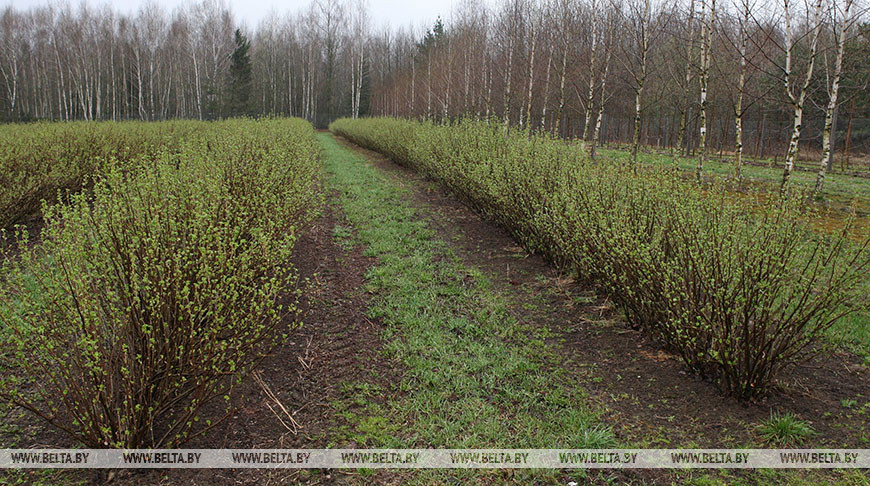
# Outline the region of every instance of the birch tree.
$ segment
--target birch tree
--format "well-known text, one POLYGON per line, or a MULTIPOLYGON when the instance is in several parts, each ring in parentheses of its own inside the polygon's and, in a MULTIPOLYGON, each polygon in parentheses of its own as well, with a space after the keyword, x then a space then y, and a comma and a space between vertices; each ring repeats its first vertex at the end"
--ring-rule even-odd
POLYGON ((734 110, 735 122, 735 166, 734 173, 735 179, 740 180, 742 176, 741 172, 743 152, 743 129, 744 113, 743 103, 746 81, 748 35, 747 28, 750 18, 750 0, 741 0, 742 13, 738 24, 739 34, 738 60, 739 66, 737 85, 737 96, 734 110))
POLYGON ((707 101, 710 65, 712 56, 712 37, 715 20, 716 10, 715 0, 701 0, 701 33, 700 37, 701 43, 699 67, 700 97, 699 107, 700 113, 699 144, 699 152, 698 163, 696 167, 696 179, 701 182, 703 168, 707 153, 707 101))
POLYGON ((628 55, 636 59, 636 65, 632 65, 630 69, 635 97, 634 123, 630 159, 633 170, 636 170, 640 142, 641 122, 643 114, 643 97, 647 74, 647 64, 650 42, 651 4, 651 0, 643 0, 641 8, 631 3, 632 14, 631 19, 633 25, 634 47, 628 55))
POLYGON ((561 128, 565 114, 566 98, 565 90, 567 73, 568 57, 570 37, 570 27, 573 16, 573 4, 572 0, 559 0, 559 9, 558 7, 560 21, 559 26, 559 32, 561 51, 560 76, 559 87, 559 102, 557 116, 553 126, 553 135, 558 134, 561 128))
POLYGON ((507 27, 506 31, 507 41, 507 63, 504 70, 504 97, 503 102, 504 106, 503 113, 503 121, 506 129, 510 123, 512 97, 511 96, 513 76, 513 63, 514 47, 521 14, 520 0, 512 0, 507 15, 507 27))
POLYGON ((612 14, 608 15, 607 28, 607 41, 603 46, 605 55, 603 72, 601 78, 599 89, 599 97, 598 110, 594 124, 594 130, 589 145, 589 151, 590 157, 594 159, 596 154, 596 148, 600 141, 600 137, 602 122, 608 97, 606 88, 613 50, 613 38, 615 31, 615 22, 612 14))
POLYGON ((828 92, 829 100, 826 109, 823 135, 822 140, 822 155, 820 161, 820 167, 814 189, 814 194, 820 195, 825 181, 826 172, 832 163, 832 145, 831 140, 835 122, 840 81, 842 70, 847 34, 852 22, 852 12, 853 0, 845 0, 841 20, 837 22, 837 6, 835 0, 832 9, 832 29, 837 39, 837 48, 833 74, 828 92))
MULTIPOLYGON (((540 130, 545 130, 549 101, 551 75, 552 69, 553 53, 552 36, 548 34, 546 37, 547 66, 545 72, 545 78, 543 90, 543 97, 540 121, 539 126, 540 130)), ((547 12, 550 13, 550 5, 547 5, 547 12)))
POLYGON ((350 80, 351 114, 352 118, 359 117, 366 51, 368 49, 367 44, 369 25, 369 18, 367 4, 365 0, 357 0, 354 5, 351 14, 351 39, 349 43, 350 55, 350 80))
POLYGON ((680 107, 677 140, 673 151, 674 161, 675 165, 678 158, 684 147, 690 101, 689 92, 692 81, 693 67, 693 60, 695 53, 695 29, 694 25, 695 7, 695 0, 690 0, 689 4, 687 20, 685 32, 687 33, 686 44, 685 79, 682 89, 682 98, 680 101, 680 107))
POLYGON ((786 157, 780 191, 784 196, 787 191, 790 178, 797 158, 803 119, 804 105, 814 69, 817 53, 817 49, 820 30, 820 17, 822 6, 822 0, 815 0, 815 5, 809 21, 809 32, 810 44, 805 75, 803 81, 795 87, 793 68, 796 46, 796 40, 792 20, 793 10, 789 0, 783 0, 785 28, 785 64, 782 75, 784 82, 785 93, 793 108, 793 118, 791 136, 786 157))
POLYGON ((19 50, 23 40, 19 36, 22 28, 20 21, 11 7, 7 7, 0 16, 0 43, 0 75, 2 75, 6 91, 6 96, 8 107, 8 118, 17 118, 17 109, 19 77, 19 50))
POLYGON ((533 96, 533 92, 535 76, 535 59, 538 42, 538 38, 542 16, 533 4, 530 8, 530 17, 529 22, 531 30, 531 43, 528 67, 528 88, 526 98, 527 104, 525 114, 525 118, 521 112, 519 124, 521 128, 524 126, 524 118, 531 126, 531 119, 533 96))
MULTIPOLYGON (((593 20, 590 25, 591 35, 591 46, 589 66, 589 78, 587 94, 585 105, 584 128, 583 130, 582 141, 584 145, 589 143, 589 137, 592 133, 591 128, 596 80, 596 64, 599 47, 598 30, 599 32, 598 22, 593 20)), ((596 12, 596 1, 592 0, 590 7, 592 12, 596 12)))

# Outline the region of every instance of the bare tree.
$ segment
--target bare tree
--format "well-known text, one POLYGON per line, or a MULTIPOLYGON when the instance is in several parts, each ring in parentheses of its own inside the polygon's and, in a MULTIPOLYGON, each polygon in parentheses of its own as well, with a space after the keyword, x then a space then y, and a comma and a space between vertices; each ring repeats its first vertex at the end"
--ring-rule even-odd
MULTIPOLYGON (((588 90, 585 105, 585 109, 584 126, 582 138, 583 143, 588 145, 589 141, 588 139, 591 134, 591 129, 594 99, 595 87, 597 83, 596 74, 596 63, 600 48, 599 29, 599 23, 593 20, 590 27, 591 33, 591 48, 589 66, 589 75, 588 90)), ((594 12, 597 10, 595 0, 591 0, 590 11, 594 12)))
POLYGON ((600 141, 600 132, 606 104, 608 99, 606 86, 613 52, 612 46, 615 29, 615 25, 612 13, 607 20, 607 41, 603 46, 605 55, 603 72, 601 78, 599 89, 599 98, 598 111, 595 120, 595 127, 588 148, 590 157, 594 158, 596 154, 596 148, 600 141))
POLYGON ((743 124, 745 112, 743 106, 743 101, 746 83, 747 55, 748 34, 747 29, 750 18, 750 0, 741 0, 742 13, 739 22, 739 45, 738 49, 739 63, 739 70, 737 84, 737 96, 734 110, 735 118, 735 179, 740 180, 742 176, 741 170, 743 154, 743 124))
POLYGON ((631 30, 631 43, 622 51, 625 55, 623 58, 632 81, 631 86, 635 94, 633 131, 630 158, 631 166, 636 170, 640 145, 641 122, 643 114, 643 98, 647 77, 650 42, 651 0, 642 0, 639 6, 636 2, 629 3, 629 10, 628 23, 631 30))
MULTIPOLYGON (((533 4, 530 6, 529 21, 531 32, 531 43, 528 67, 528 88, 526 98, 527 104, 525 114, 525 119, 531 125, 531 119, 533 96, 533 92, 535 76, 535 58, 537 49, 539 33, 543 19, 543 15, 533 4)), ((521 112, 519 124, 522 128, 524 124, 524 118, 521 112)))
POLYGON ((512 0, 509 9, 505 12, 507 27, 505 34, 507 38, 507 63, 504 70, 504 103, 503 118, 505 127, 509 127, 511 114, 511 96, 513 76, 513 67, 514 47, 521 18, 521 0, 512 0))
POLYGON ((23 29, 19 16, 13 11, 12 7, 7 7, 0 16, 0 29, 2 33, 0 49, 0 73, 3 77, 8 105, 8 118, 17 118, 18 106, 17 107, 20 72, 20 52, 23 42, 20 36, 23 29))
POLYGON ((568 57, 570 38, 570 26, 573 19, 573 0, 559 0, 558 6, 559 18, 559 35, 561 42, 561 60, 559 90, 559 106, 556 119, 553 125, 553 134, 559 133, 565 115, 566 99, 565 89, 567 73, 568 57))
POLYGON ((682 91, 682 98, 677 102, 680 104, 679 121, 677 140, 673 153, 675 164, 684 146, 687 125, 687 120, 689 109, 689 92, 692 81, 694 52, 695 48, 695 29, 694 25, 695 5, 695 0, 690 0, 685 31, 686 35, 685 43, 686 47, 685 78, 682 91))
POLYGON ((832 7, 832 29, 837 39, 837 48, 833 74, 828 92, 829 100, 826 110, 822 143, 822 154, 820 162, 820 167, 814 189, 814 194, 819 195, 823 188, 826 172, 832 166, 832 154, 831 139, 835 124, 838 98, 847 34, 853 20, 851 16, 852 12, 853 0, 845 0, 841 20, 837 22, 837 5, 835 0, 832 7))
POLYGON ((796 45, 796 41, 792 19, 793 12, 789 0, 783 0, 785 25, 785 50, 786 57, 784 69, 782 75, 786 94, 792 105, 793 113, 792 133, 786 158, 781 187, 781 193, 785 194, 788 188, 789 180, 795 164, 798 153, 802 126, 804 105, 815 65, 820 28, 820 15, 822 7, 822 0, 816 0, 811 19, 809 20, 808 35, 810 39, 810 45, 804 79, 798 86, 798 91, 794 90, 793 67, 796 45))
MULTIPOLYGON (((733 7, 705 0, 699 10, 696 0, 655 3, 651 0, 499 0, 494 6, 479 0, 462 0, 446 28, 439 20, 438 33, 384 27, 374 33, 364 0, 310 0, 309 5, 297 12, 271 12, 251 33, 252 97, 259 113, 302 116, 322 126, 338 116, 359 117, 368 113, 408 117, 499 116, 507 127, 512 124, 582 140, 592 154, 599 142, 630 143, 633 165, 643 142, 672 147, 674 156, 702 145, 698 166, 702 171, 712 147, 734 146, 738 179, 750 144, 761 157, 775 147, 788 147, 785 181, 796 160, 798 142, 813 145, 827 155, 816 184, 821 188, 834 153, 838 104, 846 103, 845 153, 863 145, 863 131, 858 129, 865 112, 861 88, 866 68, 860 51, 866 44, 855 25, 863 16, 856 0, 837 0, 831 22, 821 22, 817 2, 805 8, 789 0, 778 9, 741 0, 733 7), (825 77, 813 62, 824 53, 825 77), (777 109, 784 99, 790 106, 790 114, 777 109), (822 109, 803 109, 810 102, 822 109)), ((131 15, 106 7, 60 5, 27 9, 11 7, 0 10, 0 118, 113 119, 215 118, 225 115, 229 60, 237 21, 224 0, 200 0, 169 13, 157 4, 149 4, 131 15)))
POLYGON ((365 63, 369 25, 368 8, 365 0, 356 0, 351 13, 351 38, 349 42, 351 82, 350 81, 351 105, 351 114, 353 118, 357 118, 360 113, 360 105, 365 63))
POLYGON ((699 155, 696 170, 696 178, 700 181, 702 176, 702 172, 707 153, 707 101, 710 65, 712 56, 712 37, 716 13, 716 5, 715 0, 701 0, 701 29, 700 70, 699 74, 700 90, 700 104, 699 155))

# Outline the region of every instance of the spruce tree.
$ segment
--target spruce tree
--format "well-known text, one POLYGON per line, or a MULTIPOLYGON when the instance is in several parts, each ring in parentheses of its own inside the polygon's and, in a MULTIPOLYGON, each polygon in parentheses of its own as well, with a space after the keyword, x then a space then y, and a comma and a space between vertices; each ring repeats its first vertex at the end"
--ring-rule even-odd
POLYGON ((246 36, 241 33, 240 29, 236 29, 234 36, 235 38, 235 48, 231 56, 231 63, 229 71, 230 80, 227 107, 226 113, 230 116, 243 116, 252 114, 251 98, 250 94, 252 87, 252 70, 250 58, 248 53, 250 44, 246 36))

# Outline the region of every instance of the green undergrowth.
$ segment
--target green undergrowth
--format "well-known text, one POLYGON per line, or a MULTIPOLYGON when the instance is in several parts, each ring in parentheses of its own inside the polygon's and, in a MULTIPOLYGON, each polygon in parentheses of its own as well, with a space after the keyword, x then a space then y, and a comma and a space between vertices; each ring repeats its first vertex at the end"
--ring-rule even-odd
MULTIPOLYGON (((836 172, 827 174, 822 198, 836 206, 849 208, 854 202, 857 210, 865 213, 870 210, 870 178, 836 172)), ((771 191, 778 191, 782 178, 782 160, 775 164, 768 160, 766 165, 756 165, 744 164, 741 168, 741 174, 745 182, 762 185, 771 191)), ((735 168, 733 156, 722 159, 710 158, 705 162, 703 170, 705 175, 717 178, 733 178, 735 168)), ((792 183, 798 188, 808 191, 812 190, 816 181, 817 173, 816 165, 812 164, 809 170, 796 170, 792 175, 792 183)), ((659 166, 672 166, 675 162, 672 155, 648 151, 639 153, 639 162, 659 166)), ((627 162, 631 153, 626 149, 607 148, 598 150, 604 159, 613 162, 627 162)), ((694 174, 697 164, 697 157, 679 157, 676 161, 677 166, 684 172, 694 174)))
MULTIPOLYGON (((385 324, 386 353, 402 364, 403 372, 395 397, 379 404, 377 398, 389 395, 381 387, 368 383, 346 384, 344 400, 333 405, 349 424, 333 442, 337 446, 350 442, 362 447, 515 448, 589 448, 614 446, 613 434, 600 424, 585 395, 555 363, 557 350, 544 343, 549 331, 529 322, 519 322, 508 314, 506 301, 479 270, 464 265, 453 251, 437 237, 418 213, 403 200, 409 191, 394 177, 380 172, 360 156, 340 146, 331 135, 318 134, 323 147, 327 189, 338 193, 338 202, 355 230, 355 238, 378 263, 367 273, 368 290, 375 295, 369 314, 385 324)), ((453 471, 451 475, 476 475, 489 473, 453 471)))

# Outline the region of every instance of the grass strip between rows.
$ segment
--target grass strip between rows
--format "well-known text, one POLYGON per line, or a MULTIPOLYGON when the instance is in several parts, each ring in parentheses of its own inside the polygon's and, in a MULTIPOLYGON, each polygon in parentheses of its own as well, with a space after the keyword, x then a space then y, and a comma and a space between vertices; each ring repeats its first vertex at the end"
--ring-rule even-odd
MULTIPOLYGON (((601 427, 583 392, 568 382, 563 370, 552 366, 555 350, 544 343, 548 330, 527 322, 519 322, 508 313, 505 300, 479 270, 465 266, 454 252, 432 232, 423 217, 403 200, 409 191, 395 178, 379 171, 362 157, 340 146, 331 135, 318 134, 324 150, 326 188, 339 194, 337 200, 369 256, 379 259, 367 276, 369 289, 375 296, 369 315, 383 320, 388 353, 406 367, 399 398, 387 404, 387 410, 371 403, 366 411, 376 416, 346 416, 355 426, 349 438, 361 446, 467 448, 482 447, 529 448, 595 448, 615 445, 609 429, 601 427)), ((353 392, 359 396, 379 392, 364 384, 356 384, 353 392)))

